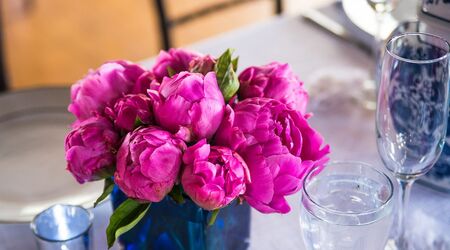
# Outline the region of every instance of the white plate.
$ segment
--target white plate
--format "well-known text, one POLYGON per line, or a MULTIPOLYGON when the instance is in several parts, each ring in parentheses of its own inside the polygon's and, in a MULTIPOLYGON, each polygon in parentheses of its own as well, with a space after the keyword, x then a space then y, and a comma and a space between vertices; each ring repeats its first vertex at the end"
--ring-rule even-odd
POLYGON ((69 88, 49 88, 26 91, 13 92, 0 95, 0 222, 29 222, 39 212, 56 203, 72 204, 90 207, 102 191, 102 182, 87 183, 82 185, 78 184, 66 169, 66 163, 64 157, 64 139, 74 118, 66 109, 69 102, 69 88))
MULTIPOLYGON (((365 32, 373 36, 375 35, 377 28, 376 18, 374 10, 369 5, 366 0, 342 0, 343 9, 350 20, 359 28, 365 32)), ((387 14, 381 29, 381 34, 384 39, 388 38, 391 32, 397 27, 400 22, 413 20, 417 20, 417 0, 400 0, 397 7, 391 14, 387 14)))

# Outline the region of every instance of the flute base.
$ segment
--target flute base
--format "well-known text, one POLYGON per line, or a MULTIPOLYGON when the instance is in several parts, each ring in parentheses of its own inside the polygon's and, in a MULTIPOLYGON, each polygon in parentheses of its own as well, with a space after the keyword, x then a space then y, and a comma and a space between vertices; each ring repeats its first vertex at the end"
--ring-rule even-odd
POLYGON ((387 242, 386 246, 385 246, 384 250, 399 250, 396 245, 395 242, 395 240, 393 239, 389 239, 387 242))

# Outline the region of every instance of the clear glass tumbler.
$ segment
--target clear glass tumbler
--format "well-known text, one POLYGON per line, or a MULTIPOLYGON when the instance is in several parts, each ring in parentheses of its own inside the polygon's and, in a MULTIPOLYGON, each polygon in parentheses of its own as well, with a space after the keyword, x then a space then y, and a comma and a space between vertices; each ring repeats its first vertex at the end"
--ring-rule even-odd
POLYGON ((382 172, 364 163, 358 162, 336 162, 328 164, 324 169, 314 169, 307 175, 304 181, 301 201, 300 220, 304 242, 307 249, 346 250, 377 250, 384 249, 393 219, 392 213, 394 204, 392 200, 394 188, 390 179, 382 172))
POLYGON ((38 249, 45 250, 87 250, 92 249, 92 243, 91 241, 93 214, 89 211, 79 206, 67 205, 61 205, 57 204, 45 210, 36 216, 31 223, 31 228, 36 238, 38 249))

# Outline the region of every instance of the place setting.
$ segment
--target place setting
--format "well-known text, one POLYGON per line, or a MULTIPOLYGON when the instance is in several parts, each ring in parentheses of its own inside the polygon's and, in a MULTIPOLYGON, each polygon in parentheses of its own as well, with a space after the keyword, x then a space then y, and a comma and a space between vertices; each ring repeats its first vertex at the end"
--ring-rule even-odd
POLYGON ((302 17, 283 15, 187 46, 162 49, 157 56, 134 62, 126 58, 107 61, 89 70, 70 86, 12 90, 0 93, 0 249, 84 250, 103 249, 217 250, 224 249, 393 250, 450 249, 450 144, 449 140, 450 30, 450 4, 438 1, 334 1, 324 7, 306 10, 302 17), (318 42, 324 48, 310 51, 318 42), (280 39, 267 40, 278 34, 280 39))

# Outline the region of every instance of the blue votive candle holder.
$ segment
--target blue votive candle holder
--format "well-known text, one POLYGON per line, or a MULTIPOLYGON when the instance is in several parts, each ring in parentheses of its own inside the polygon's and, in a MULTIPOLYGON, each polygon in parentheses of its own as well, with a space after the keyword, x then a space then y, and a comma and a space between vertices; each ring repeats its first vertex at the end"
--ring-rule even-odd
POLYGON ((50 207, 37 215, 36 216, 31 223, 31 228, 36 238, 38 249, 45 250, 87 250, 92 249, 91 244, 92 244, 91 240, 93 216, 91 212, 79 206, 69 205, 62 205, 58 204, 50 207))

